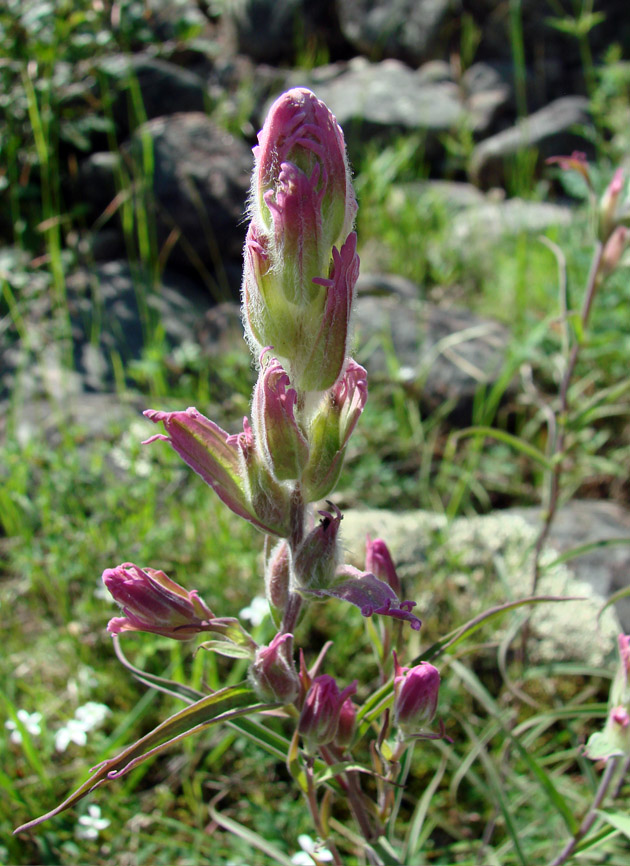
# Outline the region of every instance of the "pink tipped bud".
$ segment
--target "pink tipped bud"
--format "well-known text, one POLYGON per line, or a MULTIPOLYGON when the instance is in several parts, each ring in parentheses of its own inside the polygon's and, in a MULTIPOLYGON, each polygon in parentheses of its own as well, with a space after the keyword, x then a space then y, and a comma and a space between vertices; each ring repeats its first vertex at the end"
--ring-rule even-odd
POLYGON ((309 447, 303 432, 297 423, 295 415, 297 396, 295 389, 291 387, 289 376, 275 357, 266 361, 261 356, 261 367, 254 393, 252 407, 252 417, 257 441, 267 463, 276 478, 281 481, 299 479, 308 459, 309 447))
POLYGON ((617 267, 623 253, 627 247, 630 236, 630 230, 625 226, 619 225, 613 231, 606 243, 602 254, 601 267, 601 271, 604 276, 611 274, 617 267))
POLYGON ((248 419, 243 417, 243 432, 229 436, 226 443, 237 448, 240 455, 241 474, 248 499, 260 525, 267 527, 267 532, 283 537, 288 536, 290 530, 289 517, 289 491, 276 480, 256 444, 254 433, 248 419))
POLYGON ((308 534, 299 547, 295 555, 293 569, 298 589, 306 589, 317 590, 327 587, 334 578, 338 560, 338 547, 337 542, 342 513, 332 502, 328 502, 331 512, 322 510, 318 512, 323 518, 318 525, 308 534))
POLYGON ((283 612, 287 603, 290 579, 290 551, 287 542, 281 540, 273 549, 266 563, 265 572, 265 580, 266 596, 269 602, 276 611, 283 612))
POLYGON ((617 216, 619 204, 619 200, 625 184, 625 177, 623 169, 618 168, 615 172, 611 181, 604 193, 600 201, 599 210, 599 236, 602 243, 606 243, 617 225, 617 216))
POLYGON ((572 170, 577 172, 583 177, 590 188, 592 186, 586 154, 575 150, 570 156, 552 156, 546 160, 546 164, 558 164, 562 170, 572 170))
POLYGON ((366 542, 366 552, 365 565, 366 571, 373 573, 379 579, 387 583, 399 598, 401 594, 401 588, 399 579, 389 550, 385 542, 379 538, 372 541, 368 534, 366 542))
POLYGON ((353 741, 356 725, 356 707, 349 696, 344 702, 340 711, 337 731, 334 742, 337 747, 344 750, 350 747, 353 741))
POLYGON ((300 683, 293 659, 293 635, 289 633, 278 634, 274 638, 269 646, 259 648, 256 653, 254 661, 250 668, 249 675, 256 692, 262 700, 290 704, 297 698, 300 688, 300 683))
POLYGON ((230 435, 216 424, 191 407, 185 411, 171 412, 148 410, 143 414, 155 423, 162 422, 168 435, 158 434, 147 440, 145 444, 159 440, 168 442, 179 455, 217 494, 230 509, 266 533, 282 536, 288 534, 288 504, 285 492, 254 456, 253 435, 246 420, 243 434, 230 435))
POLYGON ((344 703, 348 697, 356 692, 356 680, 340 693, 335 679, 328 675, 321 675, 314 678, 305 699, 298 725, 298 730, 304 739, 307 750, 312 753, 316 751, 318 746, 326 745, 334 740, 337 732, 341 710, 344 703))
POLYGON ((367 374, 364 368, 350 358, 343 374, 331 389, 325 393, 310 425, 309 436, 311 447, 309 459, 303 478, 310 502, 323 499, 332 492, 336 484, 343 465, 343 461, 347 444, 367 401, 367 374))
POLYGON ((403 733, 408 735, 419 732, 426 725, 430 724, 435 715, 437 708, 440 679, 439 671, 431 664, 423 662, 413 668, 401 667, 394 653, 395 663, 394 690, 395 695, 394 708, 394 720, 403 733))
POLYGON ((201 631, 212 630, 211 621, 216 618, 195 591, 187 591, 161 571, 148 568, 142 569, 132 563, 125 563, 113 569, 105 569, 102 577, 104 584, 124 613, 126 617, 116 617, 109 622, 108 629, 113 635, 126 631, 138 631, 154 633, 181 640, 189 639, 201 631))

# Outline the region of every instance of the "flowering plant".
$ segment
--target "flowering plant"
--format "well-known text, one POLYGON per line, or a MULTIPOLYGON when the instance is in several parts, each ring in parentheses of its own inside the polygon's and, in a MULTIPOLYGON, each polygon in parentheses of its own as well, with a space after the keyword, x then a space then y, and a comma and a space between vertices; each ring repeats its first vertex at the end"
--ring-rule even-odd
MULTIPOLYGON (((343 864, 330 820, 334 798, 347 804, 357 827, 351 838, 369 863, 404 863, 390 841, 413 749, 420 740, 447 739, 443 722, 433 723, 439 706, 440 672, 431 662, 493 615, 540 598, 515 601, 476 617, 403 666, 405 629, 421 630, 414 601, 403 598, 399 577, 385 540, 367 538, 364 571, 343 562, 339 534, 343 514, 331 499, 352 434, 367 404, 367 372, 350 356, 352 313, 359 268, 354 220, 357 208, 341 129, 328 108, 307 89, 291 89, 272 105, 258 138, 249 206, 250 221, 245 245, 241 304, 246 338, 259 367, 249 414, 238 433, 230 434, 193 407, 178 411, 146 410, 146 418, 164 429, 145 441, 167 443, 228 507, 264 535, 264 588, 276 632, 267 645, 260 646, 237 617, 213 612, 196 590, 188 590, 157 568, 127 562, 104 571, 103 582, 122 612, 107 624, 120 660, 144 683, 179 697, 186 706, 136 742, 94 767, 87 780, 58 807, 17 829, 24 831, 76 804, 85 795, 123 775, 185 737, 217 724, 228 724, 276 757, 282 756, 310 812, 318 843, 301 842, 306 858, 343 864), (380 678, 377 688, 357 681, 339 683, 325 670, 327 646, 311 661, 299 627, 305 606, 321 600, 355 606, 367 621, 379 617, 379 627, 371 626, 380 678), (204 637, 198 648, 248 662, 248 676, 243 682, 206 693, 140 671, 128 663, 119 643, 126 632, 145 632, 183 641, 204 637), (359 746, 371 759, 359 764, 359 746), (280 718, 285 732, 271 726, 280 718)), ((591 742, 591 755, 628 753, 628 638, 623 638, 621 670, 607 730, 608 740, 591 742)), ((615 268, 628 235, 614 221, 620 192, 617 178, 601 211, 601 264, 615 268)), ((91 838, 104 824, 96 805, 80 820, 85 838, 91 838)), ((21 717, 15 723, 14 738, 29 720, 21 717)))

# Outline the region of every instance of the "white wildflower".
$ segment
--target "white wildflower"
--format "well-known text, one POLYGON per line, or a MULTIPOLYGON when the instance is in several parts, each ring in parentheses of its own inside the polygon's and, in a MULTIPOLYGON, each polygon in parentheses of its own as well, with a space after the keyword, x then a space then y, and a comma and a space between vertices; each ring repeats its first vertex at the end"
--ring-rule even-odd
POLYGON ((92 840, 98 838, 100 832, 110 825, 110 820, 101 817, 101 811, 99 806, 91 804, 88 808, 88 814, 80 816, 78 820, 79 825, 75 831, 76 838, 92 840))
POLYGON ((87 733, 83 723, 75 719, 70 719, 66 724, 56 732, 55 739, 55 746, 57 751, 64 752, 72 741, 77 745, 84 746, 87 742, 87 733))
MULTIPOLYGON (((30 736, 35 736, 41 734, 41 724, 42 714, 38 712, 30 713, 23 709, 19 709, 16 715, 30 736)), ((13 720, 9 720, 5 722, 5 727, 12 732, 10 738, 13 743, 18 744, 22 742, 22 734, 18 727, 17 723, 13 720)))
POLYGON ((84 727, 86 731, 90 730, 101 725, 104 720, 110 713, 110 709, 104 704, 91 701, 77 708, 75 713, 75 717, 84 727))
POLYGON ((306 834, 302 834, 298 836, 298 842, 302 850, 291 857, 291 862, 296 866, 313 866, 317 862, 329 862, 333 860, 333 856, 331 852, 320 843, 313 840, 306 834))
POLYGON ((255 596, 252 600, 249 605, 239 611, 239 616, 249 621, 255 627, 261 624, 266 616, 269 615, 269 608, 267 600, 262 596, 255 596))

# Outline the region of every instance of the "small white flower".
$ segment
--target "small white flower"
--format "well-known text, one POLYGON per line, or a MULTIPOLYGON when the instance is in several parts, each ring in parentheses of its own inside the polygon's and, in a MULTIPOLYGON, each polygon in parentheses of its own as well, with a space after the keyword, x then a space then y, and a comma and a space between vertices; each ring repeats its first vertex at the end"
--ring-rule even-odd
POLYGON ((96 839, 101 831, 110 825, 110 820, 101 817, 101 811, 99 806, 95 805, 88 806, 88 814, 80 816, 78 820, 79 825, 74 832, 78 839, 87 839, 92 840, 96 839))
MULTIPOLYGON (((41 727, 40 723, 42 718, 42 714, 38 712, 30 713, 23 709, 18 709, 16 716, 23 725, 30 736, 35 736, 41 734, 41 727)), ((22 742, 22 735, 15 720, 9 720, 5 722, 5 727, 12 732, 10 738, 13 743, 18 744, 22 742)))
POLYGON ((80 746, 84 746, 87 741, 87 733, 84 724, 76 719, 71 719, 61 728, 56 732, 55 739, 55 746, 58 751, 62 752, 66 750, 71 741, 80 746))
POLYGON ((306 834, 302 834, 298 836, 298 842, 302 850, 291 857, 291 862, 296 866, 314 866, 316 857, 318 862, 329 862, 333 860, 333 856, 331 852, 320 843, 313 840, 306 834))
POLYGON ((77 708, 75 715, 76 720, 80 722, 86 731, 90 730, 101 725, 110 712, 110 709, 105 705, 101 703, 91 701, 77 708))
POLYGON ((266 616, 269 615, 269 606, 265 597, 261 596, 255 596, 252 600, 249 605, 239 611, 239 616, 249 621, 255 627, 261 624, 266 616))

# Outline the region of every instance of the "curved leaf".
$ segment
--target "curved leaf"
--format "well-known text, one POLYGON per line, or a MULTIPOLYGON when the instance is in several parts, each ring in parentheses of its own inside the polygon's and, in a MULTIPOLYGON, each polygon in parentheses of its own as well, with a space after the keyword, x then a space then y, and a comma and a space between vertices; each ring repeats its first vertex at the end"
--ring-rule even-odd
POLYGON ((18 833, 31 828, 71 807, 86 795, 104 784, 109 780, 124 775, 149 757, 153 757, 166 749, 174 743, 214 723, 277 706, 276 704, 261 704, 250 686, 246 682, 221 690, 192 704, 172 716, 152 731, 114 757, 102 762, 92 769, 90 777, 62 803, 47 813, 18 827, 13 833, 18 833))

